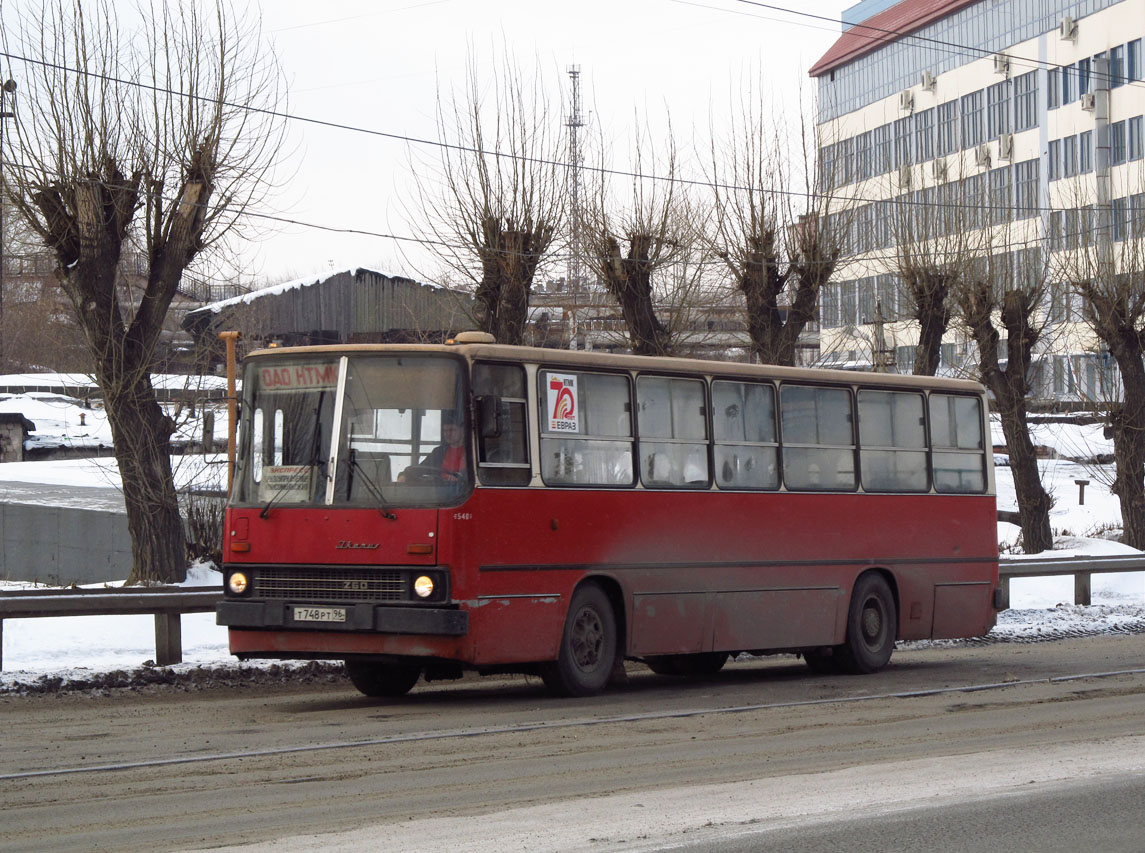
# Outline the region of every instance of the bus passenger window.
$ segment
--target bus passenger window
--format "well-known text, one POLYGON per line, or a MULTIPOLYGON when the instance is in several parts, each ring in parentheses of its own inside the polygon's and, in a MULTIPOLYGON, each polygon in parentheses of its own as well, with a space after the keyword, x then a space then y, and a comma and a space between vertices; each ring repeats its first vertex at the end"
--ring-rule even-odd
POLYGON ((846 389, 811 386, 783 385, 780 394, 782 453, 785 486, 792 490, 837 490, 853 491, 857 484, 854 455, 853 423, 850 392, 846 389))
POLYGON ((538 372, 541 440, 541 475, 547 485, 585 485, 630 486, 634 481, 630 389, 628 376, 543 370, 538 372))
POLYGON ((480 363, 474 366, 473 379, 473 392, 478 404, 479 419, 477 430, 479 477, 485 485, 528 485, 532 476, 529 460, 526 408, 527 402, 525 371, 522 366, 480 363))
POLYGON ((778 470, 774 388, 769 385, 714 380, 712 386, 715 477, 717 485, 724 489, 777 489, 779 484, 778 470))
POLYGON ((708 488, 707 423, 703 380, 642 376, 637 379, 638 426, 640 441, 640 474, 644 486, 666 488, 708 488))
POLYGON ((985 448, 980 400, 974 397, 932 393, 929 399, 933 476, 936 491, 954 493, 982 493, 986 491, 985 470, 985 448))
POLYGON ((919 393, 862 390, 858 393, 861 476, 864 489, 871 491, 902 491, 919 492, 928 490, 928 479, 923 398, 919 393))

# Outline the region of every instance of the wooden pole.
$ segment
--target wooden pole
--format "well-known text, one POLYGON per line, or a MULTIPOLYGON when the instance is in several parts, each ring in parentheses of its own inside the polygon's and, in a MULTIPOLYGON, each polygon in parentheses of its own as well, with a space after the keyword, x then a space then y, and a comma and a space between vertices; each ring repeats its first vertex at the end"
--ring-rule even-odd
POLYGON ((225 342, 226 348, 227 385, 228 421, 228 442, 227 446, 228 462, 228 470, 227 491, 229 496, 233 483, 236 454, 237 417, 236 377, 236 342, 240 333, 236 331, 223 331, 218 336, 225 342))

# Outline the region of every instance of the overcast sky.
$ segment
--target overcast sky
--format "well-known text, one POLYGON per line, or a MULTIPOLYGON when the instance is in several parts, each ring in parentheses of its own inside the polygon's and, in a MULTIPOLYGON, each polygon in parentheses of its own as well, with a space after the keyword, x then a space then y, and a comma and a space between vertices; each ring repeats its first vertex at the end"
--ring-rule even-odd
MULTIPOLYGON (((797 123, 800 91, 808 99, 816 88, 805 72, 838 36, 843 0, 777 0, 773 9, 744 0, 518 0, 261 0, 262 26, 280 61, 288 94, 285 110, 292 116, 344 126, 336 128, 291 119, 279 188, 267 213, 302 224, 258 220, 265 228, 260 238, 238 247, 246 281, 268 283, 359 265, 426 280, 432 265, 414 243, 398 239, 416 234, 411 217, 410 159, 432 157, 438 148, 414 140, 439 140, 435 119, 439 90, 464 89, 467 58, 472 57, 480 75, 489 73, 505 52, 526 73, 543 79, 550 103, 547 121, 561 134, 568 114, 569 66, 579 64, 586 136, 606 139, 618 169, 632 168, 631 137, 637 114, 654 137, 669 113, 683 176, 703 179, 702 165, 687 162, 707 135, 711 115, 729 111, 733 93, 752 83, 774 99, 774 114, 797 123), (373 235, 343 235, 316 228, 368 231, 373 235), (830 19, 826 20, 785 12, 782 6, 830 19)), ((25 14, 36 20, 42 0, 0 0, 0 15, 25 14)), ((27 71, 19 61, 5 70, 19 83, 27 71)), ((230 0, 242 9, 248 0, 230 0)), ((111 0, 129 6, 137 0, 111 0)))
MULTIPOLYGON (((327 0, 323 3, 264 0, 263 25, 275 45, 288 80, 290 114, 421 139, 436 139, 435 112, 438 86, 463 86, 467 52, 487 67, 506 45, 520 65, 548 76, 555 101, 568 89, 567 66, 580 64, 583 102, 591 132, 622 140, 631 130, 635 112, 660 117, 669 109, 680 146, 690 147, 693 133, 706 134, 710 106, 727 109, 731 87, 761 70, 775 93, 777 111, 796 111, 798 86, 808 94, 815 89, 805 72, 839 35, 838 25, 729 0, 596 0, 327 0)), ((287 163, 293 174, 277 198, 278 215, 307 223, 409 236, 401 199, 408 194, 408 153, 404 143, 348 130, 328 129, 293 121, 290 135, 296 148, 287 163)), ((336 235, 301 226, 283 226, 252 252, 250 272, 266 282, 358 264, 410 275, 398 241, 381 237, 336 235)), ((786 3, 791 8, 836 19, 848 4, 833 0, 786 3)), ((566 118, 568 103, 554 103, 549 120, 561 126, 566 118)))

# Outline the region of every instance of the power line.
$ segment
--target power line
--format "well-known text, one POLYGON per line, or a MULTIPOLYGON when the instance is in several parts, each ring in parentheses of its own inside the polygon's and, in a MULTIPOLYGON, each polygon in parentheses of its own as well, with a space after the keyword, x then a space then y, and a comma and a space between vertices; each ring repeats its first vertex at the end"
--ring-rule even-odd
MULTIPOLYGON (((908 40, 925 43, 944 48, 948 52, 981 58, 994 55, 997 51, 919 35, 915 31, 897 30, 880 27, 861 22, 852 25, 850 29, 863 29, 880 35, 893 36, 895 40, 908 40)), ((792 15, 842 25, 843 20, 753 0, 734 0, 736 2, 751 6, 782 12, 792 15)), ((1012 62, 1016 61, 1021 67, 1070 69, 1071 64, 1055 63, 1007 53, 1007 58, 1012 62)), ((1145 86, 1145 81, 1125 81, 1125 85, 1145 86)), ((875 43, 874 51, 890 40, 871 40, 875 43)), ((1110 81, 1119 78, 1111 72, 1105 75, 1110 81)), ((1092 76, 1098 76, 1095 72, 1091 71, 1092 76)))
MULTIPOLYGON (((735 192, 759 193, 803 199, 825 198, 838 202, 857 204, 887 202, 925 207, 989 209, 972 203, 929 202, 918 198, 909 199, 845 195, 829 192, 799 191, 776 188, 751 187, 676 176, 662 176, 616 169, 589 166, 589 170, 603 175, 640 179, 735 192)), ((226 106, 270 117, 385 138, 410 144, 432 146, 476 155, 527 161, 556 168, 568 168, 566 162, 484 150, 479 148, 372 129, 333 121, 312 118, 249 105, 221 102, 226 106)), ((167 87, 130 80, 1 51, 0 56, 70 74, 79 74, 113 83, 137 87, 175 97, 217 102, 204 96, 189 95, 167 87)), ((461 249, 465 246, 424 238, 403 236, 357 228, 337 227, 271 215, 251 213, 252 217, 337 233, 354 234, 461 249)), ((744 4, 774 10, 801 17, 838 23, 836 19, 751 0, 736 0, 744 4)), ((983 49, 972 48, 932 39, 926 40, 960 49, 989 53, 983 49)), ((1073 209, 1036 206, 1029 209, 1040 212, 1073 209)), ((918 38, 894 31, 879 29, 888 34, 918 38)), ((703 6, 714 11, 732 11, 703 6)))

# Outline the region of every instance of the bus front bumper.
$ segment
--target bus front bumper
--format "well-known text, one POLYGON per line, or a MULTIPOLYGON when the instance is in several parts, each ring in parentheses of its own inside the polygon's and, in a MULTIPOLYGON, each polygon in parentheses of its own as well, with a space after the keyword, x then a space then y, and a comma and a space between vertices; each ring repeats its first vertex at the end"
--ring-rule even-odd
POLYGON ((229 628, 252 629, 288 629, 449 636, 465 636, 468 631, 468 612, 456 609, 387 606, 368 603, 356 603, 343 606, 316 605, 276 601, 227 601, 219 602, 216 609, 216 623, 229 628))

